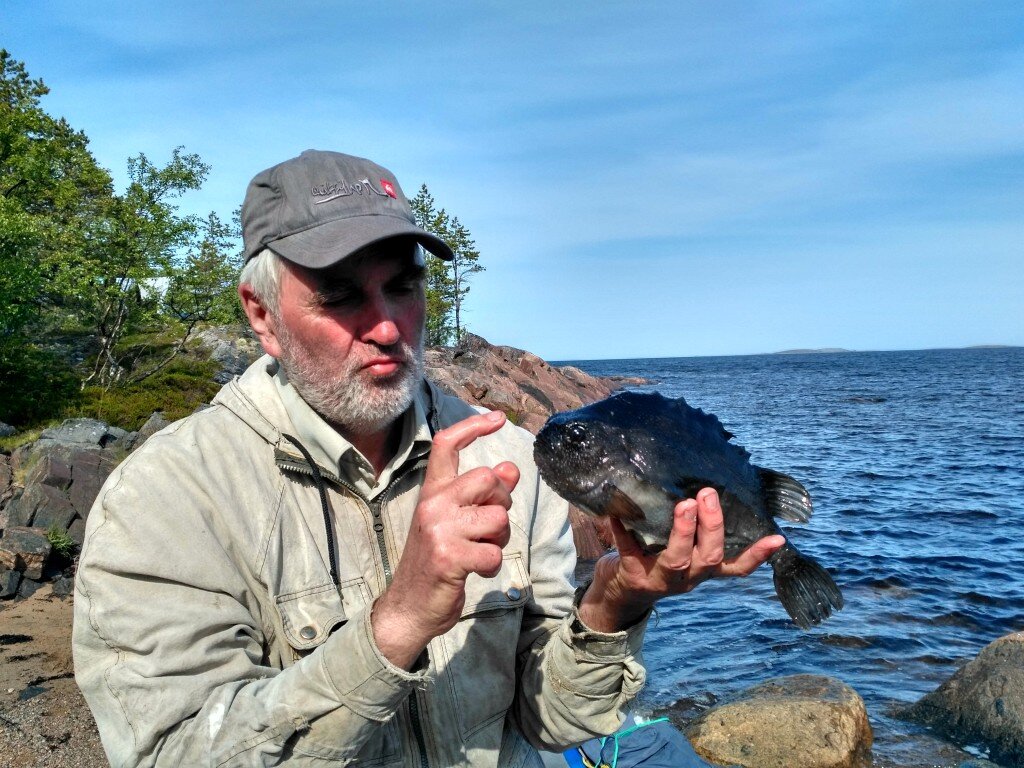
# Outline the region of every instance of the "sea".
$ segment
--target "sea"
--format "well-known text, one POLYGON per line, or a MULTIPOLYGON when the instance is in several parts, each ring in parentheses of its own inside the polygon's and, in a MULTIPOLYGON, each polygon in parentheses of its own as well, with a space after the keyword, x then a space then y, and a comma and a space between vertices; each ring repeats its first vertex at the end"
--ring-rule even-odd
POLYGON ((746 579, 710 580, 691 593, 662 601, 647 636, 644 654, 650 677, 639 706, 656 710, 670 707, 685 720, 767 678, 805 673, 833 676, 855 689, 865 702, 874 734, 873 765, 894 768, 949 766, 986 755, 983 745, 954 745, 895 716, 895 709, 932 691, 994 639, 1024 629, 1024 348, 970 348, 915 351, 852 352, 585 361, 565 361, 595 375, 643 377, 652 383, 631 389, 660 392, 716 414, 757 465, 788 473, 803 482, 813 498, 814 514, 807 524, 781 523, 792 543, 827 567, 844 593, 845 609, 808 632, 791 623, 774 594, 770 568, 766 565, 746 579))

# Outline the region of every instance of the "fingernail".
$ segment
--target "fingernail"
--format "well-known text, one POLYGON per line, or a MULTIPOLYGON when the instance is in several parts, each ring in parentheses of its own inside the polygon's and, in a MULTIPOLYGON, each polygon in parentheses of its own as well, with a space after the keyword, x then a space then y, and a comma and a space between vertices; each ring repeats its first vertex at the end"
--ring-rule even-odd
POLYGON ((702 499, 709 509, 716 510, 719 508, 719 501, 717 493, 710 492, 703 495, 702 499))
POLYGON ((500 411, 491 411, 484 415, 488 420, 496 423, 501 421, 505 419, 505 414, 500 411))

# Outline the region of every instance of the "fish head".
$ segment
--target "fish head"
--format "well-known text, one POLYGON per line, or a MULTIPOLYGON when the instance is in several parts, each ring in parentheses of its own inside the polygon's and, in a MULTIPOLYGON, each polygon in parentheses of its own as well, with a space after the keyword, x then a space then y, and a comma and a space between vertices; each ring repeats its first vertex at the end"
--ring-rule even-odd
POLYGON ((609 477, 614 473, 616 467, 627 465, 628 459, 621 431, 584 409, 553 415, 538 433, 534 446, 534 458, 543 479, 559 495, 577 506, 597 513, 594 500, 603 490, 609 477))

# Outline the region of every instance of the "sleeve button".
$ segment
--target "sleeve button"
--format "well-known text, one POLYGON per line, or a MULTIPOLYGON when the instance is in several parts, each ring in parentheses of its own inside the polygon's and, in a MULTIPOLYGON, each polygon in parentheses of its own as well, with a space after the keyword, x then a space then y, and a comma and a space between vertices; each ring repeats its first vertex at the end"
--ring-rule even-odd
POLYGON ((299 634, 302 639, 306 640, 310 640, 314 639, 317 635, 316 629, 312 626, 304 626, 299 630, 299 634))

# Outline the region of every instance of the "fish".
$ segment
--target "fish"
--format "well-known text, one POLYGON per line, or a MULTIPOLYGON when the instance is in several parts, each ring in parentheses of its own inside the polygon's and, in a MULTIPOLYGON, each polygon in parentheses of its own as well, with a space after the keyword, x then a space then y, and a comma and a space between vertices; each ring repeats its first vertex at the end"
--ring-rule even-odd
MULTIPOLYGON (((748 452, 737 443, 715 415, 690 406, 683 398, 668 398, 656 392, 625 391, 575 410, 553 414, 539 431, 534 444, 534 458, 543 480, 560 496, 589 514, 617 518, 634 536, 648 554, 658 552, 667 545, 675 505, 709 486, 718 492, 725 522, 724 556, 730 559, 764 536, 783 533, 775 519, 796 523, 807 523, 813 514, 811 496, 800 482, 786 474, 754 465, 748 452)), ((843 595, 828 571, 812 558, 799 552, 787 536, 785 545, 769 557, 777 597, 795 624, 806 631, 843 607, 843 595)))

